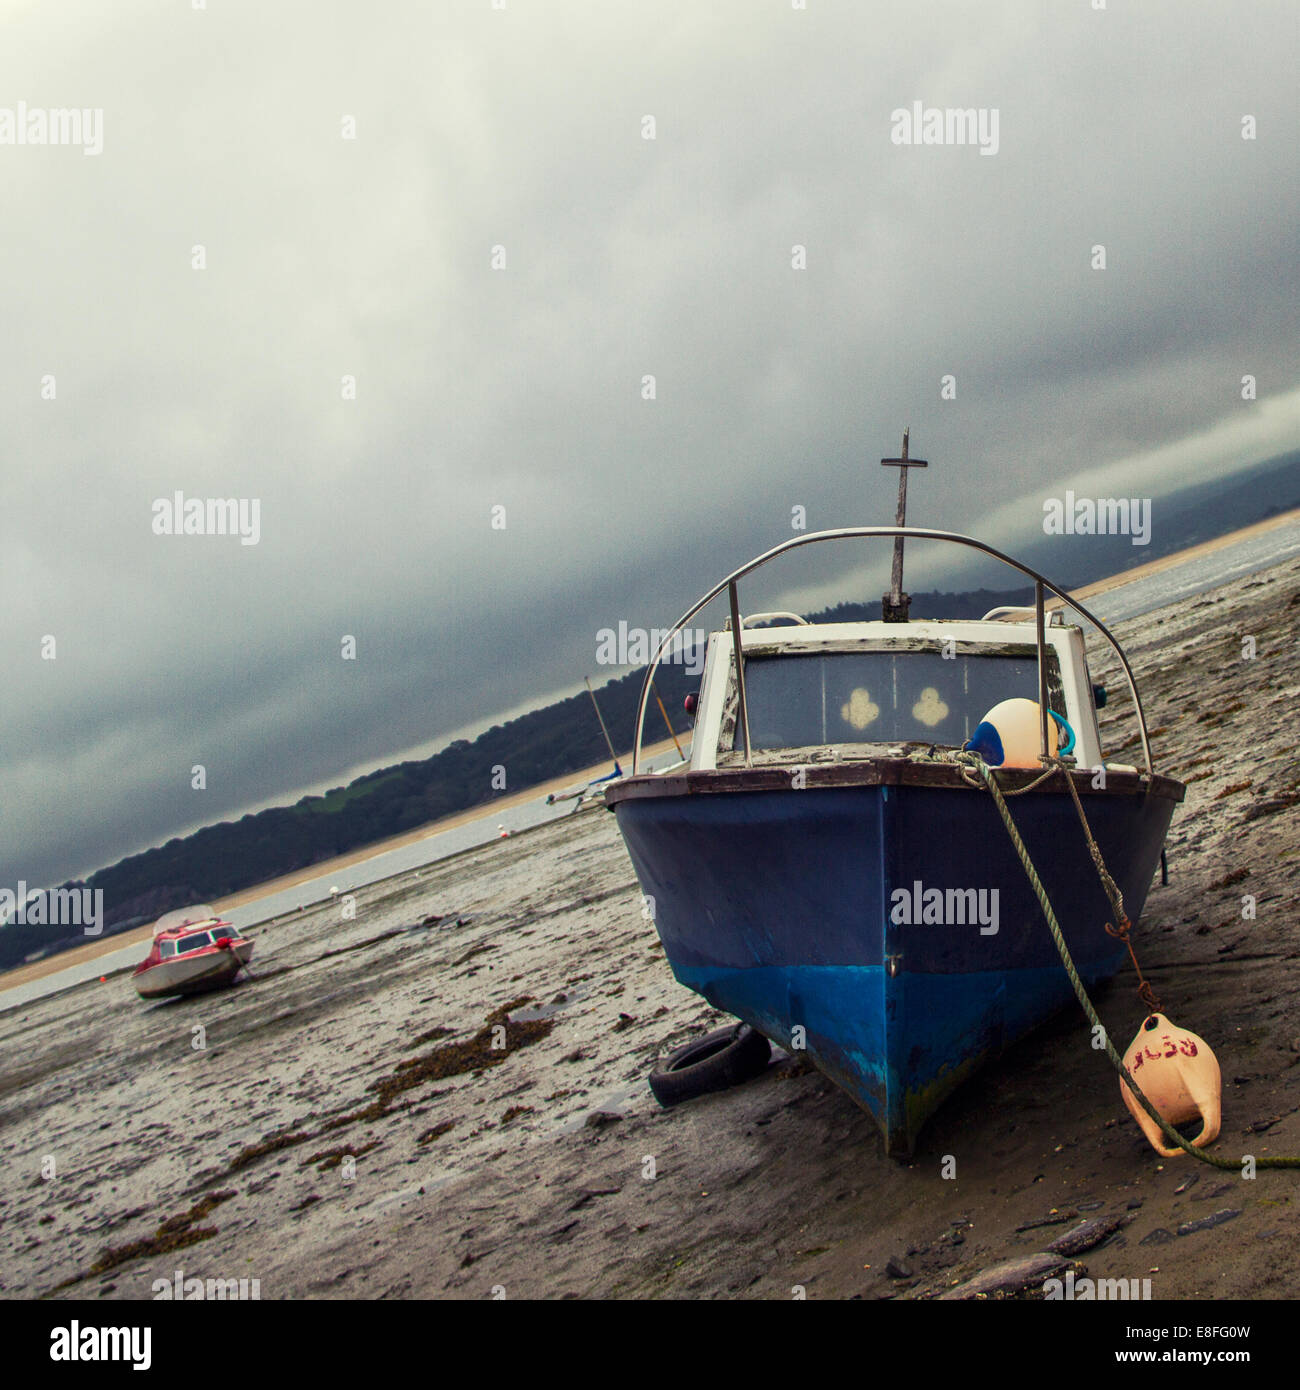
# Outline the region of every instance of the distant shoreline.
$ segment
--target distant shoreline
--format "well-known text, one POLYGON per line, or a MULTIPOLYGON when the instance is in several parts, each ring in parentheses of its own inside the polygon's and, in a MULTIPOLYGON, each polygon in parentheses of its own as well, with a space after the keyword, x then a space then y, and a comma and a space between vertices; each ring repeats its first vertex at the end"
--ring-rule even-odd
MULTIPOLYGON (((1300 522, 1300 508, 1295 508, 1211 540, 1203 542, 1114 575, 1069 591, 1071 598, 1084 600, 1104 594, 1136 580, 1144 579, 1180 564, 1291 523, 1300 522)), ((1050 600, 1046 606, 1050 608, 1055 602, 1059 607, 1059 600, 1050 600)))
MULTIPOLYGON (((223 913, 259 900, 303 882, 335 873, 383 854, 477 820, 490 818, 504 810, 589 781, 610 771, 607 758, 600 763, 441 818, 408 831, 373 842, 341 855, 248 887, 223 898, 211 900, 211 906, 223 913)), ((25 984, 136 944, 150 943, 155 925, 151 922, 0 973, 0 991, 25 984)), ((643 746, 642 756, 649 759, 673 748, 673 742, 668 738, 661 743, 643 746)))
MULTIPOLYGON (((571 773, 445 817, 342 855, 249 887, 211 904, 222 912, 246 905, 308 880, 338 872, 382 854, 545 795, 592 780, 608 770, 607 759, 582 771, 571 773)), ((1187 561, 1300 520, 1300 508, 1296 508, 1070 591, 1070 597, 1084 601, 1172 568, 1187 561)), ((0 991, 29 982, 132 945, 151 941, 153 923, 103 939, 87 943, 56 955, 0 973, 0 991)), ((670 739, 643 750, 647 758, 664 752, 673 746, 670 739)), ((1047 608, 1060 605, 1060 600, 1049 600, 1047 608)))

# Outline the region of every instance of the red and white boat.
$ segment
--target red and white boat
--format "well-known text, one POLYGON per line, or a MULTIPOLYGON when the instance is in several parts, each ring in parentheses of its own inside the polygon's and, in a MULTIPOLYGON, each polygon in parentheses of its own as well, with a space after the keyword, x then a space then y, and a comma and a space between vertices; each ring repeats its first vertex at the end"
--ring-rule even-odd
POLYGON ((196 993, 230 985, 251 956, 254 943, 246 938, 230 923, 221 919, 209 905, 198 905, 165 914, 157 923, 150 953, 133 972, 133 981, 140 998, 153 999, 196 993))

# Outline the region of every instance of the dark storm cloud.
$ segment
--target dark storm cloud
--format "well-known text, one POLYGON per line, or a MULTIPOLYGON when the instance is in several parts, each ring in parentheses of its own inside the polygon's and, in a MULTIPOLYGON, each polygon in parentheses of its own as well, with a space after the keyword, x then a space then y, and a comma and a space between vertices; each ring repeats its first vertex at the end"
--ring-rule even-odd
MULTIPOLYGON (((594 675, 597 631, 618 622, 661 627, 727 570, 790 535, 791 507, 805 506, 809 528, 892 519, 894 476, 879 467, 908 422, 931 471, 915 482, 913 519, 1007 543, 1041 536, 1042 497, 1099 467, 1151 492, 1246 465, 1294 444, 1300 368, 1296 327, 1295 21, 1289 5, 1114 7, 873 7, 523 3, 332 5, 5 6, 0 103, 104 108, 104 152, 0 147, 5 206, 0 363, 6 446, 1 564, 6 692, 0 730, 4 883, 80 872, 192 826, 334 781, 594 675), (261 541, 153 535, 151 504, 176 492, 260 500, 261 541), (999 110, 999 152, 891 144, 891 112, 912 103, 999 110), (1259 376, 1259 403, 1238 399, 1244 373, 1259 376), (1258 118, 1259 139, 1240 139, 1242 115, 1258 118), (344 634, 357 637, 358 660, 339 659, 344 634), (195 763, 207 767, 208 790, 189 789, 195 763), (944 374, 957 377, 957 400, 939 400, 944 374)), ((826 568, 799 557, 753 587, 754 606, 879 593, 886 565, 845 553, 826 568)), ((918 547, 929 580, 945 570, 918 547)))

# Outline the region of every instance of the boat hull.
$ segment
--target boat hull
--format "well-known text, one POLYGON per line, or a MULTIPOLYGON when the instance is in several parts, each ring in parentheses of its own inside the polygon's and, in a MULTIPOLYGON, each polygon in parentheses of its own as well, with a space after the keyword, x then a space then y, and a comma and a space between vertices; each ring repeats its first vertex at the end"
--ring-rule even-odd
POLYGON ((194 994, 221 988, 232 984, 239 971, 251 956, 254 942, 241 940, 227 949, 209 948, 191 955, 169 958, 136 974, 133 981, 139 997, 148 1000, 194 994))
MULTIPOLYGON (((925 1121, 963 1079, 1070 1002, 1073 993, 1036 898, 988 792, 963 785, 912 785, 880 779, 865 784, 762 788, 753 773, 680 778, 666 795, 654 795, 651 778, 610 800, 677 980, 787 1048, 803 1046, 816 1065, 875 1117, 891 1154, 910 1155, 925 1121)), ((1104 929, 1115 917, 1090 860, 1072 799, 1059 782, 1008 803, 1059 919, 1079 974, 1089 986, 1112 976, 1126 957, 1125 947, 1104 929)), ((1084 796, 1090 823, 1134 922, 1142 908, 1181 788, 1163 778, 1165 795, 1119 791, 1084 796)))

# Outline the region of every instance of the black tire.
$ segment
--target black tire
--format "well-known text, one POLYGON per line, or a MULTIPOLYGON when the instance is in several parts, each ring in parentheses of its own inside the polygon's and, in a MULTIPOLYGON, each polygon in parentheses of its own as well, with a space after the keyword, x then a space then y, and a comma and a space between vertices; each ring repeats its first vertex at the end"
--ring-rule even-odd
POLYGON ((662 1106, 669 1107, 702 1095, 727 1089, 759 1075, 767 1068, 771 1054, 770 1044, 767 1038, 742 1022, 716 1031, 676 1049, 650 1074, 649 1083, 656 1098, 662 1106))

